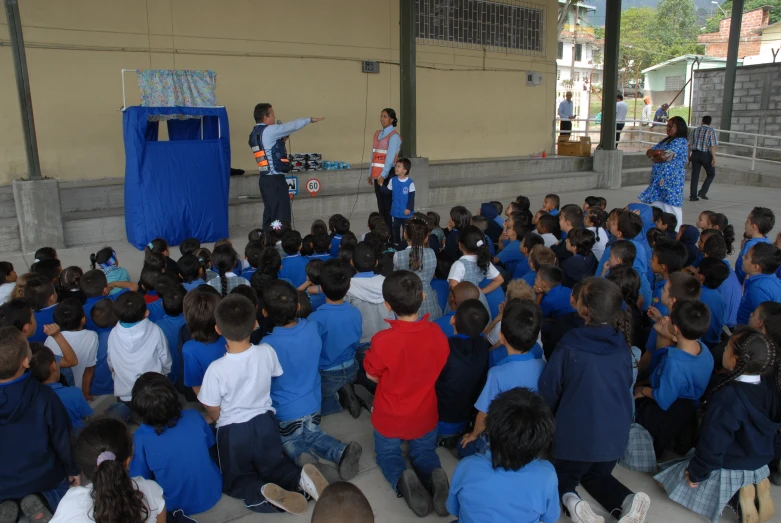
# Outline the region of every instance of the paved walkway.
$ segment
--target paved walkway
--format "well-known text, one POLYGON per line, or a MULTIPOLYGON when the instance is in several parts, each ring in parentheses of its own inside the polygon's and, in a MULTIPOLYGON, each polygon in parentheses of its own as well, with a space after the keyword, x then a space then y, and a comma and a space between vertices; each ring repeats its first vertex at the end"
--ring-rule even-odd
MULTIPOLYGON (((369 413, 363 412, 359 420, 353 420, 346 412, 323 419, 323 426, 326 431, 344 441, 356 441, 362 445, 364 453, 360 463, 360 473, 353 481, 365 494, 374 508, 377 523, 394 523, 420 521, 409 510, 403 500, 397 499, 376 465, 374 458, 372 430, 369 413)), ((708 209, 726 214, 735 228, 737 239, 742 236, 745 218, 754 206, 777 208, 777 202, 781 201, 781 189, 769 189, 716 184, 711 187, 710 201, 686 202, 684 208, 684 223, 693 224, 701 211, 708 209)), ((652 497, 652 504, 648 521, 659 522, 706 521, 669 500, 662 489, 657 486, 650 475, 633 472, 617 467, 615 475, 631 489, 644 491, 652 497)), ((209 512, 197 516, 197 520, 202 523, 280 521, 308 521, 309 516, 297 518, 287 515, 260 515, 248 512, 239 501, 225 497, 209 512)), ((585 192, 560 192, 561 202, 582 204, 586 196, 592 194, 607 198, 609 208, 626 205, 634 200, 643 187, 628 187, 616 190, 596 190, 585 192)), ((138 277, 144 256, 124 241, 112 244, 118 254, 120 265, 126 267, 133 277, 138 277)), ((75 264, 87 269, 89 262, 89 254, 103 246, 94 246, 60 250, 59 255, 64 267, 75 264)), ((0 255, 0 259, 11 261, 21 275, 32 262, 32 256, 17 254, 0 255)), ((458 461, 447 451, 440 448, 439 453, 444 468, 451 476, 458 461)), ((241 253, 246 243, 246 231, 236 231, 233 237, 235 248, 241 253)), ((352 216, 353 230, 357 233, 363 232, 367 215, 352 216)), ((781 487, 772 487, 773 497, 781 512, 781 487)), ((729 510, 720 521, 732 522, 737 520, 729 510)), ((542 195, 531 198, 533 209, 542 202, 542 195)), ((425 521, 452 521, 431 514, 425 521)), ((446 222, 449 209, 436 209, 446 222)), ((471 210, 477 210, 479 202, 466 202, 471 210)), ((510 200, 514 195, 496 195, 503 200, 510 200)), ((178 257, 178 249, 172 248, 174 258, 178 257)), ((303 229, 309 228, 307 224, 296 224, 303 229)), ((777 516, 772 521, 781 521, 781 517, 777 516)), ((569 521, 564 517, 559 521, 569 521)))

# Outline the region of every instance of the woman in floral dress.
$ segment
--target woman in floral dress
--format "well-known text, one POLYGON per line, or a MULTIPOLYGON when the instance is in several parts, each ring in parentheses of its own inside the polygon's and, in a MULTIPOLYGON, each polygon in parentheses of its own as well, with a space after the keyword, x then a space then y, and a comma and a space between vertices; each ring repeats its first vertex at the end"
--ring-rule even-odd
POLYGON ((667 137, 655 146, 647 150, 646 156, 652 160, 653 166, 649 186, 637 197, 641 202, 662 208, 666 212, 677 215, 679 227, 682 222, 682 209, 685 179, 685 166, 688 160, 688 128, 683 118, 676 116, 669 119, 666 129, 667 137))

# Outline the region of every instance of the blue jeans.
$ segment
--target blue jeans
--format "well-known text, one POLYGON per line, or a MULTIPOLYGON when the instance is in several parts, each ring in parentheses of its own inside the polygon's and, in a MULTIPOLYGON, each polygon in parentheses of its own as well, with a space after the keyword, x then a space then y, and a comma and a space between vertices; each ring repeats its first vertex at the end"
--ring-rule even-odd
POLYGON ((476 440, 469 443, 466 447, 462 447, 460 443, 457 446, 458 457, 461 459, 477 454, 483 454, 488 448, 488 440, 484 431, 476 440))
POLYGON ((131 410, 124 402, 118 401, 108 407, 104 412, 105 416, 121 420, 126 423, 130 421, 131 415, 131 410))
MULTIPOLYGON (((437 435, 437 428, 417 439, 409 440, 409 457, 415 472, 423 485, 428 488, 430 483, 431 475, 434 470, 441 467, 440 459, 436 453, 437 435)), ((397 486, 398 482, 406 468, 406 463, 401 453, 401 446, 402 440, 398 438, 386 438, 375 430, 374 432, 376 460, 385 477, 398 493, 397 486)))
POLYGON ((325 416, 343 411, 338 399, 337 391, 346 385, 354 382, 358 372, 358 363, 353 359, 344 363, 341 369, 338 367, 320 371, 322 399, 321 416, 325 416))
POLYGON ((321 430, 320 426, 321 416, 319 412, 298 419, 278 422, 283 451, 294 463, 298 457, 304 453, 316 454, 338 465, 345 449, 346 445, 321 430))
POLYGON ((70 488, 69 479, 67 476, 58 486, 51 490, 40 493, 45 499, 53 514, 56 510, 59 503, 70 488))

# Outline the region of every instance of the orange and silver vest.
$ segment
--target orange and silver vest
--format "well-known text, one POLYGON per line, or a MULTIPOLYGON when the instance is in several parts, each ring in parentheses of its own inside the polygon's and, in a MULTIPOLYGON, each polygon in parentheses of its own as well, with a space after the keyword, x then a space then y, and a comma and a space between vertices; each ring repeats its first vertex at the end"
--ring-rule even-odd
MULTIPOLYGON (((371 165, 371 177, 376 179, 380 177, 385 166, 387 154, 391 136, 399 134, 394 130, 382 139, 378 139, 382 130, 378 130, 374 135, 371 165)), ((398 153, 394 159, 394 164, 398 157, 398 153)))
POLYGON ((249 139, 249 144, 252 150, 256 162, 259 168, 261 175, 278 173, 283 174, 290 172, 292 167, 288 158, 284 142, 281 140, 277 140, 270 149, 271 159, 266 153, 266 148, 263 142, 262 135, 267 125, 259 124, 254 127, 249 139))

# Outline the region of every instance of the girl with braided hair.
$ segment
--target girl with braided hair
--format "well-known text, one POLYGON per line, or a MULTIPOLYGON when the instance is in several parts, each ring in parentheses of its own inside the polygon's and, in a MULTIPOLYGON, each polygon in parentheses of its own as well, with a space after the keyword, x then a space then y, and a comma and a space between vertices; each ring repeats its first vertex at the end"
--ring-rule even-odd
POLYGON ((207 283, 212 287, 219 291, 222 297, 226 296, 235 288, 240 285, 251 285, 247 279, 235 274, 234 270, 238 263, 238 256, 235 250, 229 245, 222 245, 216 248, 211 258, 213 267, 217 272, 218 276, 207 283))
POLYGON ((781 425, 781 368, 778 347, 769 336, 750 329, 742 329, 733 334, 723 355, 723 367, 730 371, 712 390, 702 405, 704 416, 701 423, 698 443, 686 458, 667 463, 655 478, 665 489, 672 500, 716 522, 726 504, 735 509, 741 522, 764 522, 772 517, 774 509, 769 490, 769 470, 767 465, 774 457, 774 443, 781 425))
POLYGON ((426 246, 426 239, 428 235, 428 224, 421 219, 413 217, 406 224, 404 228, 404 239, 407 244, 406 249, 396 252, 393 256, 393 267, 395 271, 402 270, 410 270, 419 276, 421 280, 424 299, 418 313, 421 319, 427 314, 432 322, 442 316, 442 311, 439 305, 436 294, 432 289, 431 284, 437 265, 437 260, 435 252, 426 246))

